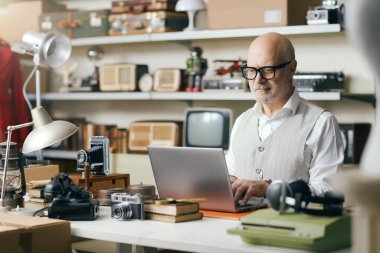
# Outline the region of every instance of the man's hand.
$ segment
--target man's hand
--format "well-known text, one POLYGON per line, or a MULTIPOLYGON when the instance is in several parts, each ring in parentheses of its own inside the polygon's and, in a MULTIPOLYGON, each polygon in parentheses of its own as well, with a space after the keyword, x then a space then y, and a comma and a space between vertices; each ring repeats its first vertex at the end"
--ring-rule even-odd
POLYGON ((234 199, 236 203, 237 202, 243 197, 244 197, 242 203, 244 205, 248 202, 249 198, 253 196, 258 197, 264 197, 266 193, 269 183, 263 180, 255 180, 237 179, 232 182, 232 190, 234 195, 234 199))

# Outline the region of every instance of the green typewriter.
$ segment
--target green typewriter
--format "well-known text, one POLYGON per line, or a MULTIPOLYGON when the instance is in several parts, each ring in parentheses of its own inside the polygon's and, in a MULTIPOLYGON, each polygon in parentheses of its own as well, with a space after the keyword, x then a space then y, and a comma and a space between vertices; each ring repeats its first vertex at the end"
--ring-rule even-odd
POLYGON ((329 217, 325 216, 318 216, 301 213, 288 212, 281 214, 273 209, 261 209, 241 218, 241 227, 227 230, 229 234, 233 234, 240 235, 244 242, 252 244, 266 245, 317 251, 329 251, 349 247, 351 244, 351 216, 346 213, 340 216, 329 217))

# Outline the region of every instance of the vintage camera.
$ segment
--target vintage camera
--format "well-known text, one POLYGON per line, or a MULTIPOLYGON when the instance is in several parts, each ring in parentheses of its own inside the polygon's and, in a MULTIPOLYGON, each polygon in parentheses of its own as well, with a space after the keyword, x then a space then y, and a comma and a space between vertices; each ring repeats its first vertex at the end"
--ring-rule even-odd
POLYGON ((341 5, 337 5, 337 1, 331 0, 324 0, 321 6, 312 7, 311 9, 307 11, 307 17, 306 15, 307 23, 307 24, 311 25, 316 24, 340 24, 344 27, 344 14, 345 8, 343 4, 341 5))
POLYGON ((144 220, 144 208, 143 201, 140 195, 139 194, 131 195, 127 194, 129 193, 115 193, 111 194, 111 217, 119 220, 123 220, 136 219, 144 220))
POLYGON ((44 192, 44 196, 47 200, 52 201, 48 208, 48 217, 53 218, 69 220, 94 220, 98 217, 99 207, 99 201, 92 198, 90 192, 74 184, 72 180, 64 173, 60 173, 52 178, 50 183, 46 185, 44 192))
POLYGON ((109 154, 110 153, 109 148, 109 139, 104 136, 92 136, 90 142, 90 149, 86 150, 80 150, 77 154, 77 171, 81 172, 84 171, 84 167, 87 162, 90 166, 90 171, 96 174, 103 175, 107 175, 110 173, 109 154))

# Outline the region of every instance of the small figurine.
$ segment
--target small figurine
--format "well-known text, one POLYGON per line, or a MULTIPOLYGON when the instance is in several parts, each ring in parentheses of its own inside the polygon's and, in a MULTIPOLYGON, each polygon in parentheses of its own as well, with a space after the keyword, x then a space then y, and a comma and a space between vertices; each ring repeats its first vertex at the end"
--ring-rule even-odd
POLYGON ((188 58, 186 62, 187 66, 186 72, 187 76, 187 86, 185 90, 185 91, 190 92, 197 92, 201 91, 201 81, 202 77, 206 72, 208 67, 207 63, 207 59, 203 58, 202 57, 203 50, 199 47, 193 47, 191 53, 191 58, 188 58))

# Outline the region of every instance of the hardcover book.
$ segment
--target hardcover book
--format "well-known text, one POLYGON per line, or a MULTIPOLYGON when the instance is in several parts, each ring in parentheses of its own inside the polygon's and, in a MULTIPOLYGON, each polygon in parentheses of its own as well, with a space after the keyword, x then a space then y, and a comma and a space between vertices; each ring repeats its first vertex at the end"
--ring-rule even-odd
POLYGON ((163 221, 166 222, 175 223, 187 221, 196 220, 202 219, 203 215, 203 214, 199 212, 185 214, 174 216, 176 215, 169 215, 154 213, 150 213, 146 212, 145 214, 145 218, 151 220, 163 221))
POLYGON ((179 202, 181 203, 171 204, 160 205, 158 204, 144 204, 144 211, 147 213, 152 213, 177 216, 184 214, 194 213, 199 211, 199 204, 197 203, 179 202))

